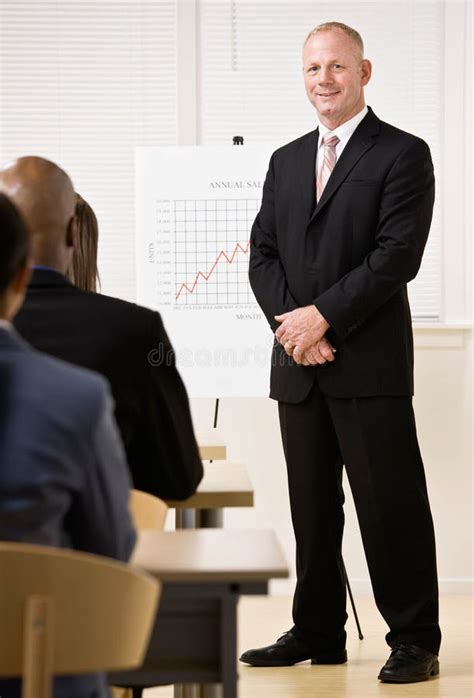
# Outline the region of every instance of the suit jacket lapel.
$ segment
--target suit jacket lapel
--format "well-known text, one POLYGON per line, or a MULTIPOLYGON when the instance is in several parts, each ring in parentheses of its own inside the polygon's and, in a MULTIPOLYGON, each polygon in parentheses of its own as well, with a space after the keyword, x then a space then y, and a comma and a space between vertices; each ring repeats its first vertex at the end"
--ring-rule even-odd
POLYGON ((380 130, 380 122, 369 107, 369 112, 359 125, 345 147, 333 170, 321 197, 312 214, 311 219, 312 221, 334 194, 356 164, 360 159, 376 142, 376 137, 380 130))
POLYGON ((309 221, 314 210, 315 202, 315 169, 316 151, 319 134, 319 129, 314 130, 316 131, 311 132, 304 138, 300 144, 297 156, 298 161, 296 169, 299 177, 298 186, 303 199, 303 203, 302 210, 306 223, 309 221))

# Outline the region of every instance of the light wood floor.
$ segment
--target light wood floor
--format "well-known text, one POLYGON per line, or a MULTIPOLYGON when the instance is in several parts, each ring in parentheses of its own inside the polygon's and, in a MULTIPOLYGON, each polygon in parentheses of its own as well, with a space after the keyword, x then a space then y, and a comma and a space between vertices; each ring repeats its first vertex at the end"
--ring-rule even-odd
MULTIPOLYGON (((441 675, 438 679, 416 684, 397 685, 381 684, 376 677, 389 652, 384 640, 385 626, 371 598, 361 596, 356 602, 365 638, 359 642, 351 614, 348 623, 348 645, 349 663, 342 666, 312 666, 307 662, 291 667, 267 669, 239 666, 239 698, 369 698, 373 696, 384 698, 402 698, 413 696, 424 698, 470 698, 474 697, 473 666, 474 647, 473 640, 473 599, 466 597, 445 597, 441 599, 441 620, 443 635, 443 642, 440 658, 441 675)), ((291 599, 284 597, 245 597, 240 600, 239 613, 239 650, 269 644, 291 625, 291 599)), ((172 698, 173 692, 171 686, 146 690, 143 698, 172 698)))

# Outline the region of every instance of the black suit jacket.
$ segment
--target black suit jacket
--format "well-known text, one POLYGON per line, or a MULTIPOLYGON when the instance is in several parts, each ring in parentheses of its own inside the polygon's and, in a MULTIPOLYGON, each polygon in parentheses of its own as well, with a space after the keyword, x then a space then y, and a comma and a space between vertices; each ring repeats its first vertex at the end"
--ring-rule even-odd
POLYGON ((273 316, 314 303, 331 326, 327 335, 337 350, 335 362, 319 367, 298 367, 276 342, 272 359, 271 398, 296 403, 305 399, 316 379, 325 395, 344 398, 380 395, 411 395, 413 391, 413 338, 406 284, 417 274, 430 227, 434 197, 434 175, 429 149, 424 141, 381 121, 369 110, 341 154, 320 200, 315 207, 315 162, 318 134, 316 130, 277 150, 272 156, 264 187, 262 205, 251 231, 250 283, 273 331, 279 326, 273 316))
POLYGON ((186 390, 175 366, 175 356, 158 312, 108 296, 81 291, 60 274, 54 271, 39 269, 34 271, 25 302, 14 323, 21 335, 36 348, 74 364, 92 369, 102 374, 109 380, 116 407, 116 417, 123 440, 134 486, 163 498, 184 499, 194 492, 202 477, 203 472, 193 429, 186 390))

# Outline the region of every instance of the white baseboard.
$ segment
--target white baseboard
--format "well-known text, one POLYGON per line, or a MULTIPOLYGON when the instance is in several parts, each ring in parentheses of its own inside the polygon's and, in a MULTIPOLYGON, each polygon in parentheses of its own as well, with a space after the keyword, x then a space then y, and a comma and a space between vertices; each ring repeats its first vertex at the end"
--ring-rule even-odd
MULTIPOLYGON (((439 584, 440 594, 453 596, 462 595, 470 596, 474 594, 474 579, 440 579, 439 584)), ((295 585, 295 578, 290 578, 281 580, 274 580, 270 582, 269 594, 273 596, 292 596, 295 585)), ((371 595, 372 591, 371 585, 369 579, 355 579, 349 578, 351 589, 354 595, 362 596, 371 595)))
POLYGON ((465 579, 440 579, 439 582, 440 594, 445 595, 454 595, 452 596, 461 595, 472 596, 474 593, 474 580, 467 578, 465 579))

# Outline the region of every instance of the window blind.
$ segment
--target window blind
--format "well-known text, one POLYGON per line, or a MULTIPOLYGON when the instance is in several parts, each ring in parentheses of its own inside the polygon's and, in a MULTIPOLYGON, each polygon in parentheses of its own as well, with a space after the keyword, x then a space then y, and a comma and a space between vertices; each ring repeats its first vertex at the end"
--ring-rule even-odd
POLYGON ((89 201, 98 216, 100 233, 99 260, 103 292, 131 300, 135 298, 134 146, 176 143, 177 121, 177 51, 176 0, 74 0, 2 0, 0 7, 0 156, 2 164, 21 155, 39 155, 54 160, 69 173, 76 189, 89 201))
MULTIPOLYGON (((381 119, 424 138, 430 145, 436 172, 441 169, 443 68, 443 21, 444 3, 401 0, 394 2, 312 2, 296 0, 292 2, 229 0, 221 2, 204 0, 200 3, 199 64, 200 121, 199 134, 201 144, 230 143, 233 135, 243 135, 246 143, 267 142, 283 144, 316 127, 315 113, 304 92, 301 68, 301 48, 307 33, 317 24, 331 20, 342 21, 357 29, 364 39, 367 58, 372 59, 374 72, 366 93, 367 102, 381 119)), ((413 316, 416 321, 438 321, 441 315, 441 195, 438 185, 433 224, 420 272, 409 288, 413 316)))

